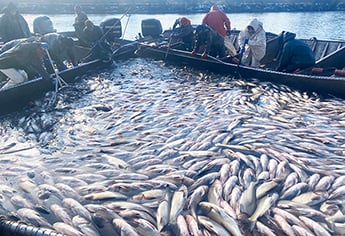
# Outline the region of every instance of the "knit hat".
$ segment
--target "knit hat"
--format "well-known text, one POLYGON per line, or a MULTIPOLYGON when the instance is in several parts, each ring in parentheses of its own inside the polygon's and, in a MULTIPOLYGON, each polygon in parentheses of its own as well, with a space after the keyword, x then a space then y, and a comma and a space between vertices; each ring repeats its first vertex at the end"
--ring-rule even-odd
POLYGON ((188 18, 184 17, 181 17, 179 21, 181 26, 186 26, 191 24, 191 22, 188 18))

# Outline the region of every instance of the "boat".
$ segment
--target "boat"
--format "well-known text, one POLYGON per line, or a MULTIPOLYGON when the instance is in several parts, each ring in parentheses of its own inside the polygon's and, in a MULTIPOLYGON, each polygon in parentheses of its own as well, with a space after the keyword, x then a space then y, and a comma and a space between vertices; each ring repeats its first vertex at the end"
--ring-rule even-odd
MULTIPOLYGON (((32 80, 27 81, 13 86, 0 89, 0 115, 4 115, 18 110, 29 104, 30 102, 43 96, 49 91, 54 91, 57 81, 53 78, 49 80, 39 77, 39 78, 32 80)), ((66 83, 70 84, 75 82, 79 79, 81 75, 84 75, 93 71, 99 70, 109 66, 114 62, 111 60, 100 60, 98 59, 96 60, 81 64, 75 67, 67 69, 58 73, 59 77, 61 77, 66 83)))
MULTIPOLYGON (((56 83, 60 82, 56 78, 56 77, 60 78, 68 84, 74 84, 82 76, 111 66, 113 63, 112 57, 108 59, 98 59, 83 63, 79 63, 78 66, 72 67, 57 73, 57 77, 55 73, 51 75, 52 79, 48 80, 41 77, 14 85, 8 86, 0 87, 0 116, 16 111, 20 110, 34 100, 44 96, 44 94, 50 91, 54 91, 56 88, 56 83)), ((111 18, 104 21, 102 27, 109 28, 104 36, 109 37, 111 40, 113 52, 117 50, 126 44, 133 43, 132 41, 121 39, 121 27, 117 24, 120 24, 119 19, 115 18, 111 18), (114 28, 114 31, 110 30, 114 28)), ((75 46, 77 59, 85 58, 90 52, 90 48, 86 48, 82 46, 75 46)), ((74 32, 61 32, 60 34, 71 37, 75 37, 74 32)), ((5 80, 7 78, 4 74, 0 73, 0 77, 5 80)), ((134 53, 134 49, 132 54, 134 53)))
MULTIPOLYGON (((307 39, 301 39, 310 46, 314 53, 316 60, 316 64, 311 68, 306 69, 296 73, 289 73, 279 72, 274 69, 277 67, 279 54, 281 50, 281 44, 277 34, 267 33, 267 42, 266 55, 261 61, 261 67, 255 68, 235 63, 220 60, 217 58, 209 56, 204 60, 199 53, 194 57, 191 52, 175 49, 171 46, 167 45, 168 41, 153 43, 149 43, 143 42, 138 44, 137 56, 151 58, 181 65, 186 65, 216 73, 237 76, 243 78, 256 78, 262 81, 268 81, 287 85, 296 89, 307 92, 316 92, 323 95, 345 98, 345 41, 320 40, 315 38, 307 39)), ((229 39, 238 50, 237 40, 239 32, 238 30, 232 30, 229 39)))

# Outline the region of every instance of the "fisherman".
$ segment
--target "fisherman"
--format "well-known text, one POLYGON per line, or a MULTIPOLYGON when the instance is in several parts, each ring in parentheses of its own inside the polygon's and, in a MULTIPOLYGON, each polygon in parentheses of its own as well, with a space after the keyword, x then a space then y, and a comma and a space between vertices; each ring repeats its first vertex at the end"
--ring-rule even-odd
MULTIPOLYGON (((49 46, 49 51, 50 55, 56 66, 59 71, 67 69, 69 67, 63 62, 66 62, 72 64, 73 66, 77 66, 78 64, 76 59, 75 44, 72 38, 61 35, 57 33, 49 33, 44 35, 40 38, 41 43, 42 42, 46 42, 49 46)), ((49 72, 53 72, 49 61, 48 63, 47 61, 46 66, 49 72)))
POLYGON ((207 25, 214 30, 224 37, 226 36, 229 31, 230 33, 231 27, 231 23, 229 19, 224 12, 223 12, 219 9, 217 5, 213 5, 210 9, 210 11, 206 14, 202 20, 202 24, 206 24, 207 25))
POLYGON ((40 16, 36 18, 35 18, 33 22, 33 29, 34 33, 40 35, 44 35, 48 33, 52 33, 56 32, 56 29, 54 29, 53 24, 51 20, 48 16, 40 16))
POLYGON ((87 46, 91 48, 91 52, 89 54, 83 61, 85 62, 97 59, 108 59, 111 57, 112 53, 111 47, 109 43, 108 43, 103 35, 103 33, 102 29, 98 26, 94 25, 91 20, 86 20, 85 23, 85 27, 83 30, 82 35, 82 39, 86 45, 87 46))
POLYGON ((50 77, 44 66, 43 61, 44 56, 46 55, 46 51, 47 45, 39 42, 23 42, 18 44, 12 48, 1 54, 0 55, 0 69, 3 70, 8 69, 23 70, 26 72, 28 79, 32 79, 36 78, 39 74, 43 79, 49 79, 50 77))
POLYGON ((85 26, 85 21, 89 19, 88 18, 86 14, 82 9, 80 5, 75 5, 74 10, 76 15, 75 18, 74 24, 73 24, 77 38, 81 39, 83 30, 85 26))
POLYGON ((263 23, 258 20, 259 19, 254 18, 246 27, 246 28, 239 33, 238 42, 240 50, 241 63, 248 66, 255 67, 260 67, 260 60, 265 56, 266 50, 266 33, 263 27, 263 23))
POLYGON ((178 47, 173 47, 175 48, 183 50, 192 51, 193 47, 194 33, 194 29, 192 25, 191 24, 191 20, 186 17, 181 17, 176 20, 173 26, 172 41, 175 42, 181 41, 184 43, 178 47))
POLYGON ((196 53, 200 53, 202 54, 202 58, 207 58, 208 54, 214 57, 218 57, 221 59, 225 57, 226 53, 224 43, 224 38, 217 32, 213 30, 208 26, 206 24, 202 24, 197 26, 194 33, 195 37, 194 47, 192 53, 192 55, 196 55, 196 53))
POLYGON ((92 21, 91 20, 87 20, 84 22, 85 26, 82 32, 82 39, 86 44, 89 47, 91 47, 97 43, 97 41, 101 39, 103 35, 103 31, 102 31, 101 27, 94 25, 92 21))
POLYGON ((30 31, 27 23, 23 16, 19 14, 18 9, 14 3, 10 2, 3 10, 4 14, 3 15, 0 19, 0 38, 1 36, 3 42, 8 42, 14 39, 27 38, 31 36, 31 32, 30 31))
POLYGON ((313 66, 315 63, 315 57, 311 48, 305 43, 301 40, 296 39, 296 34, 289 32, 283 32, 282 37, 282 46, 283 44, 282 54, 280 58, 278 68, 277 66, 277 71, 292 72, 296 72, 309 67, 313 66))

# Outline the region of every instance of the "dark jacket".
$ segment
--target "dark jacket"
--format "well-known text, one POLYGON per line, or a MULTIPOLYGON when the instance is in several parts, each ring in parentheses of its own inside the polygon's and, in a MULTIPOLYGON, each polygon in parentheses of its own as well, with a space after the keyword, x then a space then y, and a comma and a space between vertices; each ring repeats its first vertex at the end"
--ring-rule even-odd
POLYGON ((301 40, 295 39, 296 34, 289 32, 285 32, 282 36, 283 46, 282 53, 279 64, 277 68, 278 71, 294 72, 297 69, 303 69, 311 66, 315 64, 315 58, 313 52, 309 46, 301 40))
POLYGON ((189 24, 190 25, 181 26, 176 28, 176 30, 174 26, 173 31, 174 31, 172 36, 174 39, 174 41, 179 41, 180 39, 183 43, 183 48, 180 49, 182 49, 191 51, 193 47, 194 37, 194 30, 193 26, 189 24))
POLYGON ((33 79, 38 74, 44 78, 49 80, 49 75, 46 70, 43 64, 43 59, 45 52, 41 47, 41 43, 29 43, 23 42, 25 43, 20 43, 14 47, 5 52, 0 55, 0 69, 6 69, 11 68, 24 70, 28 74, 30 79, 33 79))
POLYGON ((218 33, 206 25, 204 24, 197 26, 197 27, 194 34, 195 36, 194 48, 193 50, 197 52, 204 53, 208 54, 214 57, 224 57, 226 54, 224 42, 224 38, 218 33))
POLYGON ((73 39, 69 37, 66 37, 57 33, 48 33, 41 37, 40 39, 42 42, 46 42, 49 46, 49 52, 56 65, 58 69, 59 70, 63 70, 67 68, 65 64, 64 65, 64 61, 67 61, 73 64, 74 66, 77 65, 77 60, 76 62, 74 43, 73 39))
POLYGON ((103 35, 103 31, 102 30, 99 26, 94 25, 91 27, 86 27, 83 29, 82 38, 86 44, 87 43, 89 46, 93 46, 97 41, 101 39, 103 35))
POLYGON ((0 35, 2 38, 2 42, 6 42, 10 41, 14 39, 27 38, 31 36, 31 32, 30 31, 27 23, 23 16, 18 13, 18 12, 14 15, 13 15, 8 11, 10 10, 5 10, 5 11, 4 15, 0 18, 0 35))

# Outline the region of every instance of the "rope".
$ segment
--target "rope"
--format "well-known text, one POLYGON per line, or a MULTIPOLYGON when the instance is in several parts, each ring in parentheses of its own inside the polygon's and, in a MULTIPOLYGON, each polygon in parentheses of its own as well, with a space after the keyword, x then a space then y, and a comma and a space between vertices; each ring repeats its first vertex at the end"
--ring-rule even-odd
POLYGON ((102 42, 109 33, 118 23, 118 22, 122 22, 120 21, 127 15, 131 8, 130 8, 120 17, 119 21, 117 21, 105 32, 99 40, 97 40, 97 43, 96 43, 91 47, 90 52, 84 57, 88 57, 92 52, 99 43, 98 42, 102 42))
POLYGON ((129 13, 127 20, 124 30, 122 37, 123 40, 124 38, 124 36, 126 32, 129 21, 131 15, 129 13))
POLYGON ((58 71, 58 70, 54 64, 49 52, 50 51, 46 48, 44 48, 45 51, 48 57, 50 63, 54 71, 55 75, 55 81, 56 79, 55 86, 55 92, 52 97, 50 101, 49 100, 49 104, 54 104, 56 100, 57 94, 60 86, 61 87, 69 85, 59 76, 58 71))
POLYGON ((51 65, 54 70, 56 80, 57 80, 55 93, 56 91, 57 93, 58 87, 59 84, 62 88, 62 86, 66 86, 68 85, 67 82, 66 82, 59 76, 58 71, 55 66, 51 57, 48 49, 44 49, 48 57, 49 61, 51 65))

